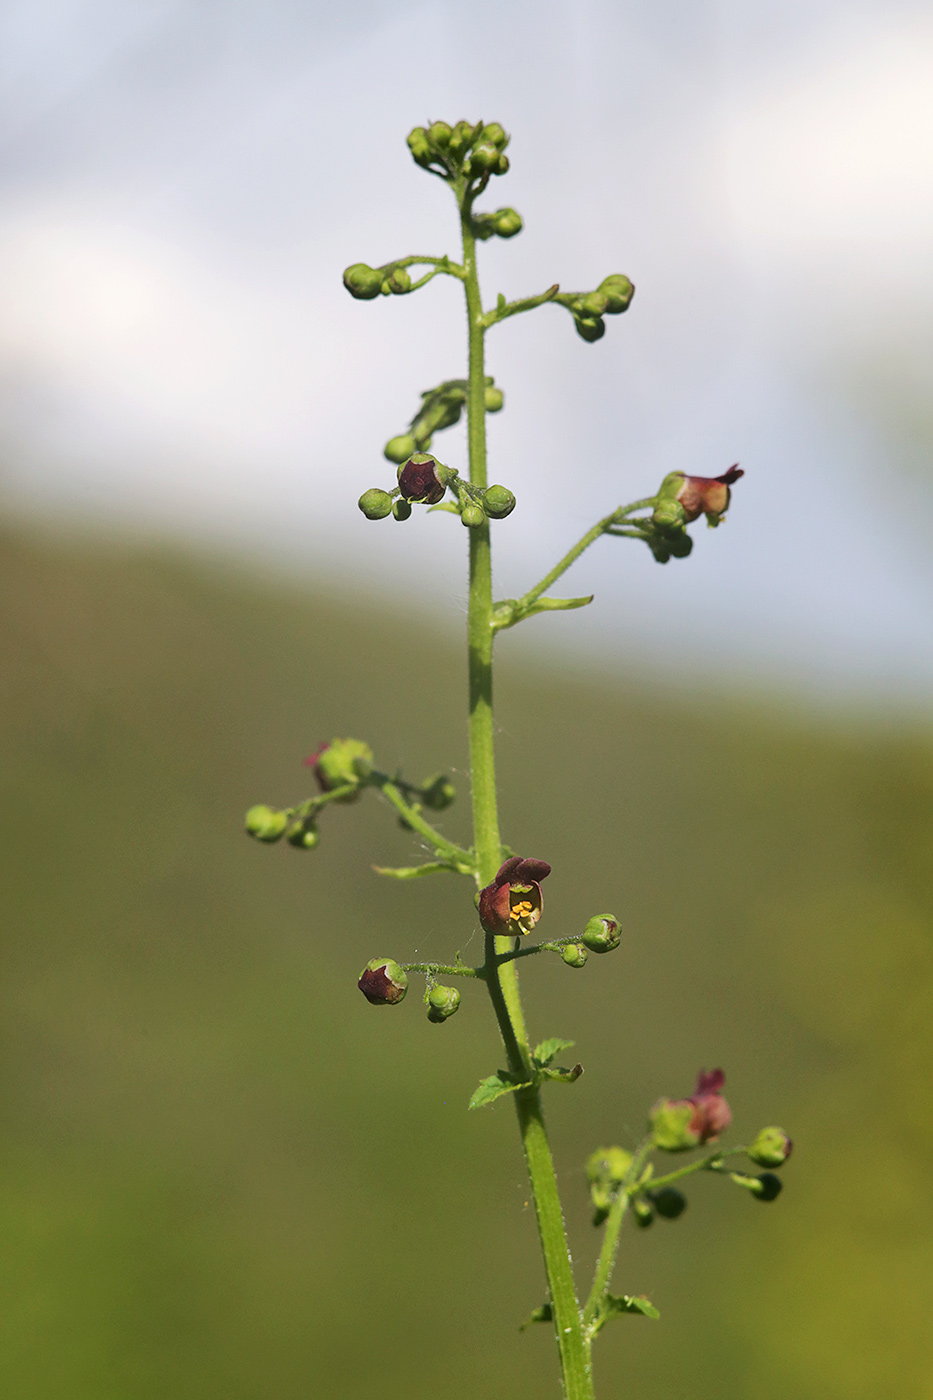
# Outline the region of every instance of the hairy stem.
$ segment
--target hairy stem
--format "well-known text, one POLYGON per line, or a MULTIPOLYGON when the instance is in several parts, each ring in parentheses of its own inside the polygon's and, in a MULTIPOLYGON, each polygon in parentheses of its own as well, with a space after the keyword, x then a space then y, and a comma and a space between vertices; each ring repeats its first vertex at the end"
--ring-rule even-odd
MULTIPOLYGON (((553 1162, 545 1129, 539 1089, 534 1085, 515 1094, 517 1114, 536 1212, 552 1306, 566 1400, 594 1400, 588 1344, 583 1331, 553 1162)), ((474 829, 478 884, 491 883, 502 859, 495 780, 492 678, 493 629, 490 536, 488 523, 469 530, 469 728, 474 829)), ((467 405, 470 482, 480 488, 486 487, 485 371, 483 314, 477 273, 475 240, 470 222, 472 197, 460 188, 460 197, 468 326, 469 372, 467 405)), ((498 963, 497 956, 510 951, 510 940, 486 935, 486 980, 512 1072, 529 1079, 533 1072, 515 962, 498 963)))
POLYGON ((587 1330, 591 1329, 601 1302, 609 1286, 617 1255, 620 1231, 631 1197, 628 1185, 636 1182, 653 1143, 649 1138, 636 1153, 628 1174, 629 1180, 619 1192, 610 1209, 605 1225, 605 1232, 592 1287, 583 1312, 583 1324, 587 1330))

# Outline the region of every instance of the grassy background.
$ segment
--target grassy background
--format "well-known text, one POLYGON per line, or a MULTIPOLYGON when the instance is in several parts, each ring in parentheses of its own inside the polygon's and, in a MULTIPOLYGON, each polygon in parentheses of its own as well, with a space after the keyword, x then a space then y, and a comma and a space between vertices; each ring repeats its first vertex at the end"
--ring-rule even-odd
MULTIPOLYGON (((259 847, 241 835, 242 811, 256 799, 285 804, 307 794, 302 758, 321 738, 354 733, 413 778, 466 759, 461 648, 409 613, 316 597, 154 551, 42 539, 8 527, 0 537, 4 906, 0 1028, 4 1061, 0 1171, 0 1375, 4 1393, 25 1400, 296 1400, 300 1397, 557 1397, 552 1340, 515 1327, 543 1297, 536 1243, 509 1102, 468 1116, 464 1106, 477 1080, 499 1064, 491 1015, 477 987, 447 1026, 428 1025, 416 995, 392 1012, 369 1009, 353 985, 367 957, 480 953, 467 882, 380 883, 368 865, 417 859, 418 849, 374 798, 329 814, 318 852, 259 847)), ((932 738, 610 682, 528 660, 507 636, 501 645, 500 766, 506 839, 518 850, 551 859, 546 931, 561 934, 608 907, 623 919, 624 947, 575 973, 551 958, 522 972, 533 1035, 573 1035, 587 1075, 548 1096, 555 1148, 580 1270, 595 1254, 581 1163, 600 1142, 633 1143, 657 1094, 688 1092, 698 1067, 723 1064, 739 1135, 779 1121, 798 1142, 780 1201, 766 1208, 719 1180, 697 1181, 684 1219, 626 1235, 616 1283, 661 1307, 660 1324, 625 1318, 604 1333, 596 1355, 601 1394, 678 1400, 901 1400, 933 1397, 930 1054, 933 1037, 933 747, 932 738)), ((466 839, 466 802, 457 802, 446 826, 466 839)))

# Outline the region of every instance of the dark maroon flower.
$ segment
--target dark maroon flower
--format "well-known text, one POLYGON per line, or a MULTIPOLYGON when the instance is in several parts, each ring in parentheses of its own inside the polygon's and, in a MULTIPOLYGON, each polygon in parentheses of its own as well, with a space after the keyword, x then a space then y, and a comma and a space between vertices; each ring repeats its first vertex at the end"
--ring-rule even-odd
POLYGON ((521 935, 530 933, 541 917, 543 906, 543 898, 540 883, 550 872, 551 866, 543 860, 514 856, 502 864, 493 882, 481 891, 479 901, 479 916, 486 933, 498 935, 521 935))
POLYGON ((408 986, 408 976, 394 959, 372 959, 364 969, 358 981, 358 987, 371 1004, 380 1005, 389 1005, 398 1003, 405 997, 408 986))
POLYGON ((684 508, 687 523, 696 520, 702 513, 717 521, 728 507, 731 495, 730 486, 745 474, 736 463, 719 477, 713 478, 685 475, 682 486, 675 497, 684 508))
POLYGON ((447 487, 446 472, 430 454, 416 453, 398 471, 398 481, 402 497, 406 500, 432 505, 441 501, 447 487))
POLYGON ((698 1134, 700 1142, 704 1143, 716 1137, 730 1126, 732 1119, 731 1111, 727 1102, 720 1092, 725 1080, 724 1072, 720 1069, 707 1072, 702 1070, 698 1075, 694 1093, 689 1100, 693 1107, 693 1114, 690 1121, 690 1130, 698 1134))

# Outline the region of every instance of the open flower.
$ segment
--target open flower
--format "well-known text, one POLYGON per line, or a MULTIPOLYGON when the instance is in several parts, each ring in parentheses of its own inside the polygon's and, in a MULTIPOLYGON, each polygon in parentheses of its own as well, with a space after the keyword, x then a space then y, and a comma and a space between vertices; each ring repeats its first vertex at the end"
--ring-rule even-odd
POLYGON ((685 1151, 714 1140, 731 1125, 732 1115, 728 1103, 720 1092, 726 1078, 721 1068, 711 1071, 699 1071, 693 1096, 677 1100, 661 1098, 652 1108, 649 1121, 656 1146, 665 1151, 685 1151))
POLYGON ((398 471, 398 481, 402 497, 406 500, 432 505, 438 503, 443 498, 447 484, 447 472, 433 456, 423 453, 414 453, 398 471))
POLYGON ((745 474, 736 464, 718 477, 712 478, 684 475, 682 485, 675 497, 683 507, 687 524, 695 520, 704 513, 711 524, 717 524, 728 507, 731 496, 730 486, 745 474))
POLYGON ((493 882, 481 891, 479 899, 479 916, 486 933, 498 935, 522 935, 530 933, 542 916, 543 898, 540 883, 550 872, 551 866, 543 860, 514 856, 502 864, 493 882))

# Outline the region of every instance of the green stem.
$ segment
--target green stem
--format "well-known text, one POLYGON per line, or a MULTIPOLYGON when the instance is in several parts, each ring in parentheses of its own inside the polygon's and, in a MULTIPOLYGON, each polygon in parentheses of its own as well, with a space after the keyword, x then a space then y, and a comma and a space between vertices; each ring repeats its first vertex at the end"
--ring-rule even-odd
MULTIPOLYGON (((583 1325, 589 1332, 596 1317, 600 1303, 609 1285, 616 1260, 620 1231, 632 1194, 627 1188, 619 1192, 610 1209, 605 1225, 605 1232, 592 1287, 583 1312, 583 1325)), ((633 1159, 628 1175, 632 1181, 637 1181, 645 1160, 651 1149, 652 1143, 649 1138, 640 1148, 633 1159)))
POLYGON ((485 977, 483 969, 461 964, 419 963, 406 962, 399 965, 407 972, 414 972, 426 975, 437 975, 462 976, 481 979, 485 977))
POLYGON ((692 1174, 700 1170, 711 1168, 713 1164, 733 1155, 739 1155, 745 1152, 745 1147, 738 1147, 725 1152, 720 1150, 712 1153, 684 1167, 657 1178, 652 1178, 648 1186, 651 1191, 692 1174))
POLYGON ((586 549, 613 526, 621 523, 632 511, 654 505, 654 498, 648 498, 619 508, 595 524, 565 555, 559 562, 543 579, 516 602, 516 610, 523 610, 535 602, 576 560, 586 549))
POLYGON ((465 863, 472 871, 473 863, 471 855, 461 847, 445 838, 421 816, 415 808, 406 802, 399 789, 395 784, 379 775, 372 775, 372 785, 377 786, 404 819, 408 826, 426 839, 435 849, 437 853, 457 862, 465 863))
MULTIPOLYGON (((583 1332, 555 1172, 543 1119, 540 1094, 536 1086, 515 1093, 517 1114, 533 1197, 552 1306, 566 1400, 594 1400, 588 1344, 583 1332)), ((502 858, 495 779, 492 675, 493 628, 490 536, 488 523, 469 530, 469 727, 474 831, 479 886, 492 882, 502 858)), ((459 189, 468 330, 469 373, 467 403, 470 480, 474 486, 486 488, 486 462, 484 327, 471 218, 472 198, 461 185, 459 189)), ((510 939, 486 936, 487 984, 512 1072, 530 1079, 533 1069, 514 962, 499 966, 497 956, 511 951, 510 939)))

